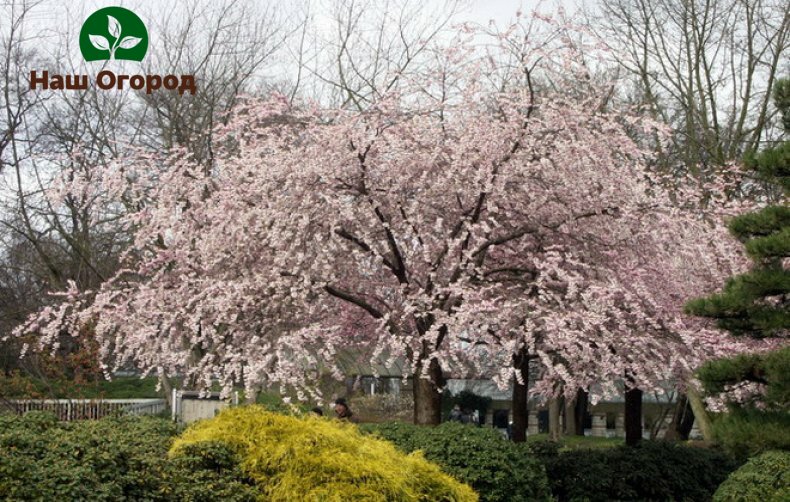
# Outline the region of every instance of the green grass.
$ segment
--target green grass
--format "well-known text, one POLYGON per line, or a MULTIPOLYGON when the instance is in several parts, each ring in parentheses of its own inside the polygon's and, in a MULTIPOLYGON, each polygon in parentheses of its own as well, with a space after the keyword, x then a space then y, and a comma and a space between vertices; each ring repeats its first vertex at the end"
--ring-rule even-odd
MULTIPOLYGON (((621 438, 614 438, 583 436, 577 436, 563 436, 560 441, 561 446, 559 450, 564 451, 582 449, 595 449, 610 448, 623 445, 625 441, 621 438)), ((537 434, 528 437, 527 442, 545 441, 549 439, 548 434, 537 434)))
POLYGON ((67 380, 42 381, 25 377, 20 377, 25 380, 16 379, 25 383, 16 392, 4 394, 0 387, 0 395, 12 399, 47 399, 51 398, 60 399, 93 399, 97 398, 116 399, 159 398, 164 397, 162 392, 156 392, 157 377, 140 378, 136 377, 117 377, 110 381, 102 380, 94 382, 77 383, 67 380))
MULTIPOLYGON (((280 394, 272 392, 266 392, 262 391, 257 394, 256 399, 256 404, 261 404, 268 407, 277 407, 283 404, 282 396, 280 394)), ((241 400, 241 394, 240 397, 241 400)))
MULTIPOLYGON (((122 377, 114 377, 111 381, 103 380, 78 384, 68 380, 58 380, 45 382, 25 376, 19 379, 28 382, 31 392, 3 393, 3 382, 0 378, 0 396, 12 399, 39 398, 54 398, 93 399, 97 398, 114 399, 164 398, 164 391, 156 391, 157 377, 152 376, 143 378, 134 376, 122 377)), ((257 402, 273 408, 283 406, 282 398, 278 393, 268 392, 260 392, 257 397, 257 402)), ((171 378, 170 382, 173 388, 182 388, 182 378, 171 378)), ((215 382, 211 387, 210 391, 221 391, 221 386, 215 382)), ((240 402, 244 402, 244 394, 243 389, 238 389, 240 402)))
POLYGON ((157 377, 148 377, 144 378, 134 377, 117 377, 110 381, 100 381, 95 388, 90 390, 91 395, 85 397, 103 397, 109 399, 126 399, 149 398, 156 398, 163 397, 162 391, 157 392, 156 388, 157 382, 157 377))

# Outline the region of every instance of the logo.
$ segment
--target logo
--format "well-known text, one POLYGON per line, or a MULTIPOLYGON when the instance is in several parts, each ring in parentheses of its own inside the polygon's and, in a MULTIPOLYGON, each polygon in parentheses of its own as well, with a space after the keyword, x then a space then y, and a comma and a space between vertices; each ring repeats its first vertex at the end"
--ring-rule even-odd
MULTIPOLYGON (((79 38, 80 50, 86 61, 116 60, 142 61, 148 49, 148 32, 141 19, 130 10, 120 7, 105 7, 88 16, 81 29, 79 38)), ((177 75, 171 74, 164 75, 154 74, 140 75, 116 74, 108 69, 104 69, 93 78, 96 87, 103 90, 117 90, 130 89, 151 94, 162 89, 176 91, 181 95, 188 92, 193 96, 197 91, 196 77, 192 74, 177 75)), ((51 74, 47 71, 30 70, 30 89, 34 91, 38 90, 77 91, 89 89, 90 75, 64 75, 57 73, 51 74)))
POLYGON ((142 61, 147 51, 148 45, 148 34, 145 26, 141 19, 130 10, 120 7, 108 7, 98 10, 88 17, 81 28, 79 40, 80 50, 86 61, 112 60, 125 60, 142 61))

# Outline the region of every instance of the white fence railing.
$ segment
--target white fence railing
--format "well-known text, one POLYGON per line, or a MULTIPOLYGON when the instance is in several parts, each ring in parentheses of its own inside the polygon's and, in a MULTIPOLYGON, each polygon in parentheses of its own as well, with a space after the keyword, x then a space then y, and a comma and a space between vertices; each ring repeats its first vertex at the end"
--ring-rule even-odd
POLYGON ((165 399, 44 399, 36 400, 29 399, 25 400, 9 400, 0 402, 0 408, 4 408, 14 413, 21 415, 29 411, 48 411, 53 413, 61 420, 67 421, 85 419, 96 419, 115 414, 146 415, 153 415, 163 412, 167 407, 165 399))

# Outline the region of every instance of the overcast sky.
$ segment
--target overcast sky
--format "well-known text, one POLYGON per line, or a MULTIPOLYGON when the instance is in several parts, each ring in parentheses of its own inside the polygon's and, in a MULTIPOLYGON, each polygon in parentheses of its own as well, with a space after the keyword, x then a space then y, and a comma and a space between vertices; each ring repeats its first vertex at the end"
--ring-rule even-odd
MULTIPOLYGON (((91 13, 100 8, 110 6, 124 6, 144 16, 143 12, 178 12, 179 4, 186 4, 188 0, 106 0, 70 1, 42 0, 29 17, 44 30, 61 30, 67 21, 74 22, 80 19, 84 20, 91 13)), ((548 1, 524 0, 463 0, 465 6, 456 18, 459 22, 464 21, 486 25, 491 19, 499 25, 504 25, 514 18, 515 13, 520 9, 527 13, 537 8, 544 11, 551 11, 561 6, 572 12, 579 7, 589 7, 595 4, 595 0, 552 0, 548 1)), ((320 13, 321 5, 332 0, 270 0, 268 2, 286 10, 295 9, 310 1, 320 13)), ((372 7, 378 4, 383 4, 385 0, 363 0, 372 7)), ((427 5, 440 4, 442 0, 424 0, 427 5)), ((208 6, 222 4, 224 0, 218 0, 214 2, 206 2, 208 6)), ((255 3, 262 4, 268 3, 264 0, 255 3)), ((7 4, 11 2, 1 2, 7 4)))

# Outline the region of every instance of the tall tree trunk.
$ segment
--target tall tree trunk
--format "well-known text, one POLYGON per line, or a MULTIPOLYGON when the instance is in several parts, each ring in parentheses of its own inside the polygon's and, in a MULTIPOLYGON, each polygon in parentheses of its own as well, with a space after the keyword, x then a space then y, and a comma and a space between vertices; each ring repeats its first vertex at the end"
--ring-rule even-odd
POLYGON ((413 388, 414 406, 414 423, 420 425, 438 425, 441 421, 441 394, 438 389, 445 384, 441 367, 436 359, 431 359, 428 370, 428 378, 421 378, 419 370, 414 376, 413 388))
POLYGON ((522 348, 517 355, 514 356, 513 361, 514 367, 517 373, 521 375, 523 382, 519 383, 518 379, 514 378, 513 392, 512 397, 512 412, 513 420, 511 436, 514 442, 522 442, 526 441, 526 434, 528 422, 528 372, 529 358, 526 348, 522 348))
POLYGON ((562 397, 551 398, 549 402, 549 439, 553 441, 559 441, 561 437, 560 417, 562 406, 562 397))
POLYGON ((258 394, 260 390, 260 386, 254 386, 247 394, 245 391, 245 400, 246 404, 254 404, 256 403, 258 394))
POLYGON ((575 406, 574 410, 576 427, 574 434, 578 436, 584 436, 584 428, 589 397, 589 393, 582 389, 578 389, 575 401, 575 406))
POLYGON ((166 402, 168 407, 172 409, 173 405, 172 398, 172 386, 170 380, 165 376, 159 375, 158 379, 165 397, 166 402))
POLYGON ((565 420, 564 427, 564 434, 567 436, 575 435, 577 428, 577 417, 575 412, 577 395, 571 399, 565 398, 564 415, 565 420))
POLYGON ((626 389, 625 396, 625 423, 626 445, 631 446, 635 446, 642 438, 642 403, 643 391, 637 388, 626 389))
POLYGON ((670 440, 688 440, 690 432, 693 426, 694 416, 690 403, 685 394, 679 394, 678 401, 676 404, 672 421, 666 432, 665 439, 670 440))
POLYGON ((346 377, 345 382, 345 398, 349 398, 353 395, 357 381, 357 375, 353 374, 350 376, 346 377))
POLYGON ((705 441, 714 442, 711 421, 704 404, 696 389, 690 384, 687 389, 687 396, 691 406, 699 429, 702 434, 705 441))

